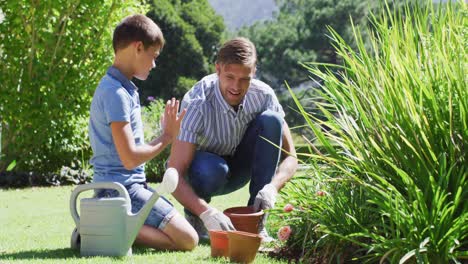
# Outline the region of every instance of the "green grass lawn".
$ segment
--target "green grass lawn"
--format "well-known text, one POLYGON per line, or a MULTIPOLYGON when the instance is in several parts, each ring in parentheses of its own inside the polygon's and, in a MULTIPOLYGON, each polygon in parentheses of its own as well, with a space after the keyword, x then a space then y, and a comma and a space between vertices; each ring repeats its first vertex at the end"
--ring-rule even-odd
MULTIPOLYGON (((73 185, 63 187, 44 187, 36 188, 0 190, 0 263, 129 263, 226 263, 230 261, 223 259, 214 259, 210 257, 210 245, 201 243, 193 252, 162 252, 150 249, 134 247, 133 256, 121 258, 99 257, 80 257, 78 252, 70 250, 70 235, 74 227, 74 223, 69 212, 69 200, 73 185)), ((248 185, 242 189, 227 196, 220 196, 213 199, 212 204, 220 210, 233 206, 245 205, 248 197, 248 185)), ((277 260, 270 258, 265 254, 258 253, 254 263, 284 263, 277 260)), ((172 196, 168 196, 180 212, 182 208, 172 196)), ((81 197, 91 196, 91 192, 85 192, 81 197)), ((150 185, 154 187, 155 183, 150 185)))

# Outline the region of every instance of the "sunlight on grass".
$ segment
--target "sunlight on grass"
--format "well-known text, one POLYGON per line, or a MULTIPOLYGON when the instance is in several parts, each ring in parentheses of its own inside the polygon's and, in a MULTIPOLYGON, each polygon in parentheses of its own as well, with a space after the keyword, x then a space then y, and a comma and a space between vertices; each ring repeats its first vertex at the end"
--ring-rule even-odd
MULTIPOLYGON (((135 246, 133 256, 122 258, 96 257, 90 258, 81 258, 78 253, 71 250, 69 246, 69 240, 74 224, 69 212, 69 198, 74 186, 66 186, 64 187, 47 187, 20 189, 4 190, 0 189, 0 227, 0 263, 123 263, 228 263, 227 260, 210 258, 210 246, 204 243, 191 252, 160 252, 135 246)), ((213 199, 212 204, 220 210, 233 206, 246 204, 248 197, 248 185, 241 190, 226 196, 220 196, 213 199)), ((283 263, 259 253, 256 258, 256 263, 283 263)), ((183 208, 169 195, 169 200, 174 203, 180 213, 183 208)), ((79 198, 91 195, 91 192, 87 192, 79 198)), ((153 188, 156 184, 150 184, 153 188)))

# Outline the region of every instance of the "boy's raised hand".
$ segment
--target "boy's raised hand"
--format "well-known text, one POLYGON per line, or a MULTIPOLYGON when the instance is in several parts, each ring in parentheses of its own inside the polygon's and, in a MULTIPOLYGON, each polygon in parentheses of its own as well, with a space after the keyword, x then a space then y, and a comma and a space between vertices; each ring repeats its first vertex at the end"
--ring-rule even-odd
POLYGON ((186 109, 183 109, 180 113, 178 113, 180 102, 174 98, 167 101, 164 113, 161 119, 163 134, 169 137, 171 141, 175 139, 178 135, 181 123, 186 112, 186 109))

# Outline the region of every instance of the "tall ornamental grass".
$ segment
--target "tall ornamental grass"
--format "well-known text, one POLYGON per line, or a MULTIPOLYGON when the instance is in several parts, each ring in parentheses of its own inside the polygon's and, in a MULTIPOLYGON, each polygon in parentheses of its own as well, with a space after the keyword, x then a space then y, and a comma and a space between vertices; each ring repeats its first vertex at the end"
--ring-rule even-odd
POLYGON ((345 259, 381 263, 462 263, 468 261, 468 167, 467 148, 468 144, 467 33, 467 7, 464 1, 439 5, 427 1, 426 5, 408 5, 403 10, 393 11, 387 7, 382 13, 371 17, 370 42, 365 44, 358 29, 353 30, 358 49, 353 50, 336 32, 330 29, 337 53, 344 61, 344 65, 305 65, 313 78, 323 80, 321 99, 315 103, 320 110, 319 115, 308 113, 297 104, 314 136, 309 139, 315 152, 303 155, 314 169, 310 178, 301 179, 290 185, 285 193, 286 201, 293 204, 295 210, 284 214, 292 224, 293 233, 287 245, 302 250, 304 258, 319 258, 323 260, 345 259), (327 66, 327 71, 319 70, 318 66, 327 66), (320 151, 312 144, 320 144, 320 151))

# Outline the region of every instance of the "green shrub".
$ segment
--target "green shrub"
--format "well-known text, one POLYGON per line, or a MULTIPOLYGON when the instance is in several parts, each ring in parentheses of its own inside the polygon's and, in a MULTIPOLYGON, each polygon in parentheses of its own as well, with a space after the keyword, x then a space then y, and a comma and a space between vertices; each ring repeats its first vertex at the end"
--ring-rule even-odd
MULTIPOLYGON (((161 135, 162 129, 161 131, 160 120, 165 108, 165 103, 161 100, 155 100, 151 97, 148 98, 150 102, 147 106, 142 108, 142 120, 144 128, 144 132, 145 142, 149 142, 157 137, 161 135)), ((157 156, 145 164, 145 170, 146 176, 148 181, 155 182, 160 182, 165 171, 165 164, 169 156, 170 152, 170 148, 166 148, 157 156)))
POLYGON ((324 82, 322 96, 326 102, 315 102, 325 120, 300 109, 315 137, 309 141, 321 143, 321 150, 302 156, 308 158, 314 172, 306 182, 291 184, 285 191, 285 200, 303 209, 282 215, 293 222, 293 236, 287 244, 291 247, 299 247, 309 257, 319 255, 326 260, 338 260, 359 258, 358 262, 423 263, 442 263, 466 261, 468 244, 468 160, 466 149, 468 145, 468 131, 467 42, 466 19, 468 10, 464 2, 433 6, 431 0, 425 5, 407 6, 404 10, 393 12, 387 10, 372 19, 375 31, 369 32, 372 50, 366 51, 359 31, 354 31, 358 49, 353 51, 331 28, 331 36, 335 43, 338 56, 343 57, 344 65, 328 66, 326 71, 319 70, 319 65, 306 66, 310 73, 324 82), (325 196, 316 196, 316 190, 324 188, 325 196))
POLYGON ((91 155, 87 133, 88 111, 92 94, 99 80, 105 72, 107 66, 111 64, 113 53, 111 40, 113 29, 122 18, 129 14, 144 11, 140 1, 117 1, 113 0, 91 1, 45 0, 47 1, 2 0, 0 6, 5 17, 0 22, 0 103, 1 150, 0 171, 4 170, 12 161, 16 160, 15 171, 32 171, 39 173, 58 172, 62 166, 69 166, 74 160, 81 159, 83 153, 85 161, 91 155))

